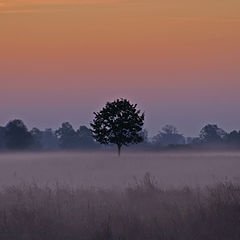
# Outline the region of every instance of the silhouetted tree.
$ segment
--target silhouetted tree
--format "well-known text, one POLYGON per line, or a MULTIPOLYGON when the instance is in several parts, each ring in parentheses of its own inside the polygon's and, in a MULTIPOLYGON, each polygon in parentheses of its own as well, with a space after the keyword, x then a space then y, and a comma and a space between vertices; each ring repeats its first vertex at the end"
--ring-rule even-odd
POLYGON ((5 149, 5 128, 4 127, 0 127, 0 149, 5 149))
POLYGON ((167 125, 162 128, 162 129, 157 135, 153 137, 153 143, 156 145, 164 146, 173 145, 178 145, 185 144, 185 139, 183 135, 178 133, 177 128, 171 125, 167 125))
POLYGON ((33 137, 33 141, 32 148, 35 149, 41 149, 42 147, 42 143, 41 145, 42 139, 42 132, 37 128, 33 128, 30 132, 33 137))
POLYGON ((139 134, 142 138, 142 142, 141 142, 138 144, 133 146, 132 149, 139 149, 143 150, 149 147, 150 147, 150 143, 148 137, 148 131, 145 129, 143 129, 139 134))
POLYGON ((148 131, 145 129, 144 129, 140 132, 140 136, 141 136, 143 140, 142 143, 148 143, 148 131))
POLYGON ((162 129, 162 133, 166 135, 174 135, 178 134, 177 128, 175 126, 171 125, 165 125, 162 129))
POLYGON ((31 134, 28 130, 23 121, 19 120, 13 120, 8 123, 5 128, 5 139, 7 148, 13 150, 21 150, 28 149, 33 143, 33 138, 31 134))
POLYGON ((61 127, 55 132, 59 142, 60 147, 63 149, 76 149, 78 146, 78 138, 77 134, 70 123, 66 122, 64 123, 63 123, 61 127))
POLYGON ((48 150, 54 149, 54 150, 59 148, 58 144, 58 140, 56 136, 51 128, 49 128, 42 131, 41 144, 43 148, 43 149, 48 150))
POLYGON ((216 125, 209 124, 205 126, 204 126, 200 132, 199 138, 202 143, 210 143, 214 144, 222 142, 223 139, 226 134, 227 133, 216 125))
POLYGON ((239 132, 235 130, 235 131, 230 132, 230 133, 225 136, 224 140, 227 144, 234 145, 240 145, 240 130, 239 132))
POLYGON ((186 141, 188 141, 187 144, 197 145, 202 143, 201 142, 200 137, 193 137, 191 138, 190 138, 186 141))
POLYGON ((143 141, 141 134, 142 128, 144 124, 144 113, 137 109, 137 104, 132 104, 126 99, 118 99, 112 102, 107 102, 106 106, 99 112, 94 114, 95 118, 91 124, 93 136, 99 143, 104 144, 116 144, 118 148, 118 154, 120 155, 121 150, 122 146, 127 146, 131 144, 136 144, 143 141))
POLYGON ((80 126, 80 127, 77 131, 78 140, 79 148, 84 149, 92 148, 96 147, 96 142, 95 142, 93 137, 92 134, 91 129, 90 129, 85 126, 80 126))

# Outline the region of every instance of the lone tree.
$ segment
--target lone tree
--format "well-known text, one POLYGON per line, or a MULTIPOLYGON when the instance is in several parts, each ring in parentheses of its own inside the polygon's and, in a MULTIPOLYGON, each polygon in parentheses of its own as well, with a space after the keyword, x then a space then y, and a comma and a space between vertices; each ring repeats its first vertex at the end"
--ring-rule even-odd
POLYGON ((143 138, 141 133, 144 122, 144 113, 137 109, 137 104, 132 104, 126 99, 118 99, 112 102, 107 102, 106 106, 99 112, 97 113, 94 112, 95 118, 91 124, 93 136, 100 144, 116 144, 118 148, 118 153, 120 157, 121 149, 123 145, 127 146, 131 144, 136 144, 142 142, 143 138))

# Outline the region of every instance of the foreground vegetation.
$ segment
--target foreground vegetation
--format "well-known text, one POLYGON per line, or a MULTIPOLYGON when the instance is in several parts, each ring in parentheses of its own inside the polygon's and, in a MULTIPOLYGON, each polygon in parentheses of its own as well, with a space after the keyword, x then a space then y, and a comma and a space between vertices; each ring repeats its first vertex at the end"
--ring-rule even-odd
POLYGON ((67 187, 56 186, 56 189, 39 187, 35 184, 8 187, 1 191, 0 198, 0 239, 5 240, 15 239, 22 240, 77 240, 81 239, 88 240, 157 240, 165 239, 178 240, 182 239, 187 240, 213 240, 240 239, 240 186, 232 183, 220 183, 214 186, 201 189, 187 187, 177 190, 164 190, 158 187, 147 173, 145 178, 122 191, 97 189, 71 189, 67 187))

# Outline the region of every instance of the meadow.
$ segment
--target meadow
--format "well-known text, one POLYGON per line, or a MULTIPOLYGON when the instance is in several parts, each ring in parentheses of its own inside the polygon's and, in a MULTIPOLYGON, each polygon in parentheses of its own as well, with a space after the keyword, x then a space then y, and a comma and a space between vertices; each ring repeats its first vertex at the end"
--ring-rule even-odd
POLYGON ((202 186, 228 180, 234 182, 238 182, 240 175, 240 152, 154 152, 128 152, 124 151, 120 159, 115 152, 92 152, 49 152, 5 153, 0 154, 0 186, 4 186, 16 184, 30 183, 35 182, 40 185, 55 185, 56 183, 73 187, 120 188, 124 188, 138 180, 142 179, 146 173, 149 173, 158 183, 162 188, 181 187, 186 185, 191 186, 202 186))
POLYGON ((112 152, 106 153, 55 152, 35 153, 4 153, 0 155, 0 176, 1 180, 0 203, 0 239, 7 240, 114 240, 225 240, 240 240, 240 190, 239 177, 240 153, 236 152, 186 153, 188 152, 140 153, 126 152, 119 158, 112 152))

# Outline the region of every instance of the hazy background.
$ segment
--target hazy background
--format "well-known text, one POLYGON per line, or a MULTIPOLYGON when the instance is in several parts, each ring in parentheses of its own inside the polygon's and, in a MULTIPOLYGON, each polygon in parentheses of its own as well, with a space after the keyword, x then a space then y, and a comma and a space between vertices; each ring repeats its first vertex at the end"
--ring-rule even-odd
POLYGON ((143 152, 135 153, 123 152, 120 159, 115 152, 88 152, 84 153, 78 152, 42 152, 40 153, 5 153, 0 154, 0 187, 11 185, 28 184, 36 183, 41 186, 46 186, 67 185, 74 188, 76 187, 113 188, 124 188, 129 185, 134 185, 137 181, 141 181, 144 177, 146 173, 150 174, 160 187, 170 189, 168 188, 184 187, 185 185, 193 187, 211 185, 220 182, 230 181, 239 183, 240 177, 239 169, 240 165, 240 152, 221 152, 189 153, 179 152, 151 153, 143 152))
POLYGON ((146 112, 146 126, 150 131, 150 135, 167 123, 176 125, 181 132, 187 135, 197 135, 201 127, 207 123, 216 123, 227 130, 238 129, 240 116, 239 107, 240 71, 239 67, 240 45, 240 2, 235 0, 210 1, 144 0, 98 0, 56 0, 52 1, 26 0, 0 0, 0 107, 1 111, 0 125, 5 125, 10 119, 21 118, 30 126, 57 128, 64 121, 70 121, 76 126, 89 123, 92 118, 92 113, 104 105, 107 100, 112 100, 118 97, 125 97, 139 104, 146 112))

